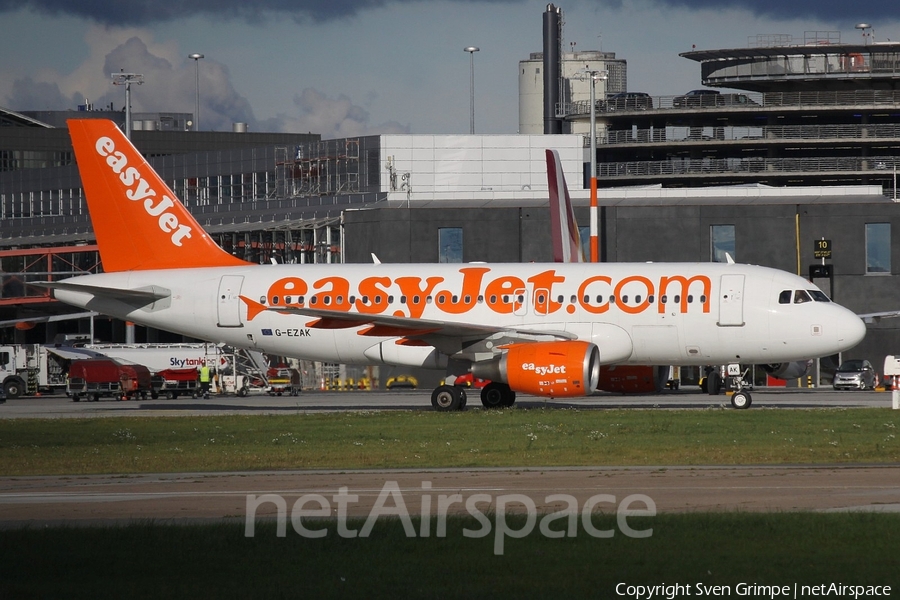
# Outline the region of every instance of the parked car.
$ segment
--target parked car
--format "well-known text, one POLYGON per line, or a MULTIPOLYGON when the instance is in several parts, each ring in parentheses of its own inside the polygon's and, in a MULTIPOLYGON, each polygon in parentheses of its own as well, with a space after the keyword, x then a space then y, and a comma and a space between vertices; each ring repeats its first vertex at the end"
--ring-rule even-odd
POLYGON ((688 91, 683 95, 673 98, 673 106, 676 108, 692 108, 711 107, 715 106, 721 102, 720 96, 720 92, 716 90, 702 89, 688 91))
POLYGON ((877 383, 877 376, 871 363, 867 360, 847 360, 842 363, 835 373, 833 380, 833 387, 835 390, 842 389, 855 389, 859 390, 874 389, 877 383))
POLYGON ((683 95, 673 98, 673 107, 678 108, 705 108, 721 106, 758 106, 758 103, 745 94, 741 93, 721 93, 717 90, 705 89, 699 89, 697 90, 692 90, 683 95))
POLYGON ((653 108, 653 102, 652 98, 649 94, 642 92, 621 92, 612 95, 607 98, 607 110, 647 110, 653 108))
POLYGON ((758 103, 745 94, 737 93, 729 93, 727 94, 720 94, 718 98, 720 105, 731 106, 759 106, 758 103))

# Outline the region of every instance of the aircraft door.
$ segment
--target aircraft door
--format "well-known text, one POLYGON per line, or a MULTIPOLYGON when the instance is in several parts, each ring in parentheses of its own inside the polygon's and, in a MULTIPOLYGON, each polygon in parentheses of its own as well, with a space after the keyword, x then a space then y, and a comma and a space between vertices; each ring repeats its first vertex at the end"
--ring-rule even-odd
POLYGON ((217 298, 217 325, 220 327, 242 327, 242 323, 240 314, 241 302, 239 298, 244 277, 236 275, 223 275, 220 280, 217 298))
POLYGON ((724 327, 739 327, 744 325, 743 314, 743 292, 745 276, 736 274, 721 275, 719 291, 719 316, 718 325, 724 327))
POLYGON ((549 314, 550 300, 549 290, 544 288, 534 289, 532 305, 534 314, 543 316, 549 314))
POLYGON ((517 289, 514 293, 511 299, 513 303, 513 311, 515 315, 520 316, 527 315, 528 307, 528 297, 527 290, 523 289, 517 289))

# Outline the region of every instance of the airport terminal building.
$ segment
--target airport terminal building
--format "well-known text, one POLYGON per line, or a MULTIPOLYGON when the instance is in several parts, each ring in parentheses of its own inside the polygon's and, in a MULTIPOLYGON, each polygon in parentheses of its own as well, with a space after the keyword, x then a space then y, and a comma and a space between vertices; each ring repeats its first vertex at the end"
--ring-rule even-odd
MULTIPOLYGON (((814 281, 842 304, 860 314, 897 310, 900 293, 900 244, 894 242, 900 223, 900 204, 893 202, 895 160, 900 146, 900 99, 894 97, 893 45, 811 48, 783 43, 777 47, 687 53, 702 66, 704 84, 746 91, 651 98, 652 107, 598 101, 598 174, 601 186, 599 232, 602 261, 723 261, 727 256, 808 276, 812 265, 831 264, 833 277, 814 281), (828 242, 830 258, 817 258, 822 239, 828 242), (778 64, 795 71, 777 74, 778 64)), ((386 135, 322 141, 318 135, 180 131, 157 125, 134 130, 133 141, 224 249, 251 262, 371 262, 373 253, 382 262, 522 262, 551 260, 544 149, 560 151, 580 226, 588 226, 589 137, 583 133, 499 135, 386 135)), ((34 116, 3 110, 0 121, 0 256, 3 282, 0 308, 4 320, 67 310, 27 283, 101 269, 66 131, 34 116)), ((879 366, 886 354, 900 353, 897 319, 873 319, 865 342, 850 354, 879 366)), ((63 321, 1 332, 10 341, 43 342, 86 325, 63 321)), ((582 103, 561 104, 557 117, 566 123, 589 117, 582 103)), ((96 330, 106 341, 124 341, 124 324, 112 322, 96 330)), ((181 341, 138 327, 135 341, 181 341)))

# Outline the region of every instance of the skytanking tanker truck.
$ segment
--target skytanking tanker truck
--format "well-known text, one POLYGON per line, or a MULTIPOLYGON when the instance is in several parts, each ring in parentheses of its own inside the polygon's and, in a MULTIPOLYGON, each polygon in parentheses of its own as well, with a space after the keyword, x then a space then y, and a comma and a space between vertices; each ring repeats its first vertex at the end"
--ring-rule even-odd
POLYGON ((196 369, 205 364, 221 373, 232 370, 232 355, 227 353, 220 345, 200 343, 186 344, 90 345, 83 346, 26 344, 0 346, 0 383, 8 399, 15 399, 22 396, 66 391, 66 376, 72 361, 99 358, 112 358, 124 363, 143 365, 154 373, 170 369, 196 369))

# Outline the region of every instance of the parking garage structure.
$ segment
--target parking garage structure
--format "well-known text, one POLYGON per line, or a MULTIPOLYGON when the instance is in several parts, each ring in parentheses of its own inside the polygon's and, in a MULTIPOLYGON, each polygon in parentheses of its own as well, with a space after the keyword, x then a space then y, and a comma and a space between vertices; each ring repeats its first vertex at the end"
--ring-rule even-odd
MULTIPOLYGON (((597 155, 599 186, 607 187, 656 183, 668 187, 694 187, 756 183, 777 186, 879 184, 886 195, 895 196, 900 128, 900 43, 842 44, 838 32, 807 32, 801 44, 789 36, 757 36, 749 48, 691 51, 679 55, 700 63, 703 89, 677 95, 649 97, 638 102, 598 101, 595 107, 599 125, 597 155)), ((590 118, 591 103, 579 102, 561 105, 561 115, 570 122, 590 118)))

